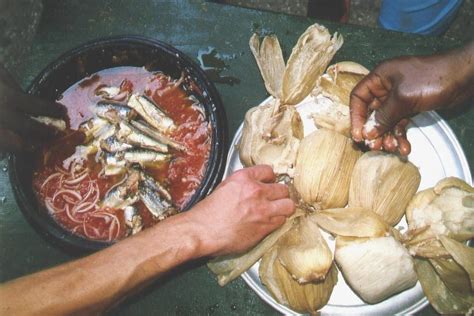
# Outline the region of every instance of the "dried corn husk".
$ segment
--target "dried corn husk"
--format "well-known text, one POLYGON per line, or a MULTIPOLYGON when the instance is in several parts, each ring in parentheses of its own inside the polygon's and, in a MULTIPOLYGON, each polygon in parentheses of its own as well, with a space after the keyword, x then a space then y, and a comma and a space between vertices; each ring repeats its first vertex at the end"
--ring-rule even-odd
POLYGON ((308 312, 314 314, 328 302, 334 287, 337 282, 337 268, 333 263, 326 277, 323 281, 311 282, 304 284, 300 284, 291 277, 287 270, 283 267, 278 259, 279 248, 277 243, 263 257, 259 269, 259 274, 261 281, 279 303, 285 305, 298 312, 304 313, 308 312))
POLYGON ((469 277, 469 280, 471 284, 471 290, 474 289, 474 249, 464 244, 445 236, 440 236, 440 239, 443 245, 450 254, 455 261, 466 271, 469 277))
POLYGON ((363 66, 354 62, 348 61, 344 61, 333 65, 329 66, 325 74, 321 76, 317 86, 322 95, 329 98, 335 102, 348 106, 349 106, 351 92, 358 82, 370 72, 363 66))
POLYGON ((312 205, 317 209, 322 209, 344 207, 347 203, 350 178, 354 166, 361 153, 350 139, 331 130, 322 129, 314 132, 303 139, 297 154, 294 181, 295 187, 305 202, 312 205))
POLYGON ((281 48, 278 39, 275 35, 265 36, 260 46, 260 40, 258 34, 253 34, 249 41, 249 45, 259 68, 261 74, 264 80, 265 86, 267 90, 274 98, 279 99, 281 98, 281 89, 283 76, 285 69, 285 63, 283 57, 281 48))
POLYGON ((389 153, 372 151, 363 154, 356 164, 352 174, 349 196, 349 207, 363 207, 369 209, 383 217, 386 222, 392 226, 398 223, 404 214, 406 207, 416 192, 419 186, 421 178, 418 168, 410 162, 401 160, 398 156, 389 153))
POLYGON ((315 24, 307 28, 307 30, 301 35, 288 60, 282 83, 282 104, 295 105, 302 101, 314 88, 319 78, 323 73, 336 52, 343 45, 343 37, 335 33, 332 37, 326 27, 315 24))
POLYGON ((212 272, 217 275, 219 285, 223 286, 235 279, 247 270, 261 258, 278 240, 284 234, 292 227, 296 218, 302 215, 302 211, 297 209, 294 215, 287 219, 286 223, 274 231, 266 237, 258 244, 253 248, 244 254, 230 255, 217 257, 209 262, 207 265, 212 272))
POLYGON ((392 236, 373 238, 351 238, 337 236, 336 243, 335 259, 346 281, 357 294, 366 302, 373 304, 381 301, 395 294, 411 287, 415 285, 417 280, 413 265, 412 259, 407 250, 392 236))
POLYGON ((300 116, 292 106, 298 103, 306 97, 314 87, 319 77, 323 72, 336 52, 342 44, 342 38, 336 34, 332 37, 326 28, 316 24, 311 26, 302 34, 293 50, 286 67, 285 66, 278 40, 275 36, 266 36, 260 45, 258 36, 254 34, 251 38, 249 43, 263 77, 267 91, 275 98, 269 105, 253 108, 248 111, 245 118, 242 138, 239 145, 241 162, 246 166, 251 166, 257 164, 268 164, 274 167, 274 172, 292 175, 296 154, 300 141, 303 137, 303 127, 300 116))
POLYGON ((350 138, 350 114, 349 109, 350 93, 355 86, 369 71, 362 65, 349 61, 345 61, 329 66, 325 74, 321 76, 315 88, 311 93, 314 97, 315 106, 311 114, 315 125, 319 128, 325 128, 333 130, 350 138))
POLYGON ((406 215, 409 228, 410 231, 428 227, 423 234, 423 239, 434 238, 440 235, 446 235, 460 241, 467 240, 474 237, 474 206, 470 204, 470 200, 474 195, 474 188, 458 178, 451 177, 441 180, 434 188, 425 190, 417 194, 409 204, 406 210, 406 215))
POLYGON ((341 236, 352 237, 380 237, 385 236, 389 233, 390 229, 380 216, 366 209, 349 207, 349 208, 328 209, 317 212, 313 215, 315 218, 319 226, 330 233, 341 236))
POLYGON ((322 236, 314 216, 305 216, 299 218, 293 228, 283 235, 278 242, 279 247, 278 256, 280 262, 286 269, 294 279, 300 283, 305 283, 324 279, 333 262, 333 255, 326 242, 322 236))
POLYGON ((425 259, 415 259, 414 260, 416 272, 424 293, 436 311, 442 314, 463 314, 473 310, 474 303, 474 297, 472 293, 453 293, 444 283, 431 264, 425 259))
POLYGON ((471 291, 471 284, 467 273, 456 261, 451 258, 439 258, 435 259, 429 259, 429 261, 441 279, 448 288, 454 293, 467 293, 471 291))
POLYGON ((265 135, 267 128, 267 124, 273 124, 272 114, 274 110, 278 105, 275 99, 269 104, 253 108, 248 111, 245 117, 243 131, 241 140, 239 144, 239 151, 240 159, 244 166, 252 166, 258 164, 267 164, 273 167, 274 172, 282 174, 286 174, 293 175, 296 156, 299 147, 300 141, 303 137, 303 127, 300 116, 294 107, 289 107, 280 113, 281 117, 276 124, 273 130, 274 135, 279 135, 270 141, 268 139, 273 137, 270 135, 265 135))

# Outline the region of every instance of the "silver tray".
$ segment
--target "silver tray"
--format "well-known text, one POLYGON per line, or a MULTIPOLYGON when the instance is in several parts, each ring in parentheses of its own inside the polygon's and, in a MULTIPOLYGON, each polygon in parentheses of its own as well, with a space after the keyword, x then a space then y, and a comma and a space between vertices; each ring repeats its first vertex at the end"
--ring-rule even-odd
MULTIPOLYGON (((469 166, 463 151, 455 135, 446 122, 436 112, 425 112, 414 117, 408 131, 408 138, 412 145, 412 153, 407 158, 419 168, 422 177, 419 191, 433 186, 441 179, 448 176, 455 176, 464 180, 472 186, 472 180, 469 166)), ((350 288, 345 282, 340 272, 339 272, 337 285, 335 287, 328 304, 321 309, 321 315, 349 314, 379 315, 384 314, 412 314, 420 310, 428 304, 419 282, 412 288, 391 297, 377 304, 370 305, 362 301, 350 288)), ((297 313, 287 307, 276 302, 271 295, 260 281, 258 271, 259 261, 246 272, 242 274, 242 278, 256 293, 262 299, 278 311, 286 315, 297 315, 297 313)), ((243 123, 235 134, 229 153, 224 177, 228 176, 236 170, 243 168, 239 158, 238 150, 236 146, 240 140, 242 133, 243 123)), ((311 100, 307 99, 296 107, 302 118, 306 135, 316 129, 308 116, 312 104, 311 100)), ((397 226, 402 232, 406 227, 406 222, 404 218, 397 226)), ((262 104, 268 102, 271 98, 267 98, 262 104)))

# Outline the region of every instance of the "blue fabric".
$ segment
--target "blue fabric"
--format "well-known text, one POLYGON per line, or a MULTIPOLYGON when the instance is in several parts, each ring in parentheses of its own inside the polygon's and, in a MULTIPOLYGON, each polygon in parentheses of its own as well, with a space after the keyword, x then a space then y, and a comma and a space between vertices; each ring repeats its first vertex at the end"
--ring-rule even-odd
POLYGON ((379 16, 379 23, 383 28, 391 30, 429 35, 438 35, 444 32, 449 26, 463 0, 383 0, 379 16))

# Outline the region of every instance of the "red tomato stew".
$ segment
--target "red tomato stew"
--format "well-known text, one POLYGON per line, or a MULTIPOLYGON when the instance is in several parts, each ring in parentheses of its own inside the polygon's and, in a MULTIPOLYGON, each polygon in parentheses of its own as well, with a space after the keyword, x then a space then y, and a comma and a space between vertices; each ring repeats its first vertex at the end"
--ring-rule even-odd
POLYGON ((174 79, 161 72, 150 72, 143 68, 131 67, 119 67, 101 71, 74 84, 62 94, 58 101, 67 107, 69 122, 67 131, 64 136, 43 148, 33 175, 33 187, 39 200, 58 223, 73 233, 92 240, 111 241, 118 240, 140 231, 180 211, 191 199, 204 177, 210 152, 211 140, 211 129, 202 104, 193 95, 194 86, 184 75, 178 79, 174 79))

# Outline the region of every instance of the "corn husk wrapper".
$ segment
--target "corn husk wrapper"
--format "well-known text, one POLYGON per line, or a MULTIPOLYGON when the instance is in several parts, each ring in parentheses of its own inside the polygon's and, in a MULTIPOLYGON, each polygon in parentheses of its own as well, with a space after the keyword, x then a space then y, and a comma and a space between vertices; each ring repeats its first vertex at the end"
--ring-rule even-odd
POLYGON ((285 71, 285 63, 283 57, 281 48, 278 39, 275 35, 266 36, 262 41, 261 46, 259 37, 257 34, 253 34, 249 41, 249 45, 259 68, 261 74, 264 80, 265 86, 268 92, 276 99, 281 99, 281 89, 284 71, 285 71))
POLYGON ((360 64, 350 61, 344 61, 335 64, 328 67, 325 74, 319 80, 317 88, 322 92, 320 93, 338 103, 349 106, 350 99, 350 95, 353 89, 357 84, 361 80, 369 73, 369 70, 360 64))
POLYGON ((297 104, 307 96, 314 87, 319 77, 324 71, 332 58, 343 42, 342 38, 336 34, 332 37, 325 27, 316 24, 309 27, 300 37, 285 67, 279 42, 275 36, 266 36, 260 44, 257 34, 252 36, 249 43, 251 50, 254 55, 265 83, 266 89, 274 98, 271 105, 253 108, 248 111, 245 118, 242 136, 239 146, 241 162, 246 166, 251 166, 257 164, 270 164, 276 173, 284 173, 292 175, 297 151, 300 141, 303 137, 303 126, 299 115, 292 105, 297 104))
POLYGON ((365 238, 339 237, 336 238, 336 246, 335 259, 346 281, 357 294, 366 302, 372 304, 379 302, 395 294, 412 287, 416 284, 417 278, 415 273, 411 256, 405 248, 392 236, 373 238, 365 238))
POLYGON ((254 264, 277 242, 279 238, 292 228, 293 225, 296 218, 302 215, 302 211, 297 209, 292 217, 288 218, 284 224, 264 238, 261 242, 247 252, 242 254, 222 256, 212 259, 207 265, 212 272, 217 275, 218 282, 220 286, 224 286, 239 276, 250 268, 254 264))
POLYGON ((380 216, 367 209, 348 207, 349 208, 328 209, 317 212, 313 215, 315 218, 319 226, 328 232, 335 235, 350 237, 380 237, 385 236, 389 233, 390 228, 383 220, 380 216))
POLYGON ((410 231, 419 230, 428 226, 417 239, 424 239, 435 238, 440 235, 445 235, 460 241, 464 241, 469 239, 474 238, 474 206, 470 202, 474 195, 474 188, 462 180, 454 177, 449 177, 440 181, 434 188, 425 190, 417 194, 409 204, 406 210, 406 215, 408 226, 410 231))
POLYGON ((333 263, 326 277, 323 281, 311 282, 304 284, 300 284, 291 277, 287 270, 283 267, 278 259, 279 248, 277 243, 263 257, 259 269, 259 274, 261 281, 266 287, 278 303, 285 305, 298 312, 303 313, 308 312, 314 314, 327 303, 331 295, 333 289, 337 282, 337 268, 333 263))
POLYGON ((323 73, 329 64, 334 55, 343 43, 343 37, 335 33, 332 37, 326 27, 315 24, 307 28, 307 30, 301 35, 288 60, 282 83, 282 94, 281 98, 282 104, 286 104, 295 105, 302 101, 314 88, 319 78, 323 73))
POLYGON ((471 291, 471 284, 467 272, 456 261, 451 258, 437 258, 435 259, 429 259, 429 261, 435 270, 438 275, 446 286, 454 293, 467 293, 471 291))
POLYGON ((324 279, 333 262, 333 255, 326 242, 321 234, 317 223, 313 216, 306 216, 298 218, 296 225, 286 233, 281 238, 278 242, 279 247, 278 256, 280 262, 294 279, 299 283, 305 283, 324 279))
POLYGON ((273 131, 278 137, 269 142, 265 136, 267 126, 273 119, 272 114, 278 105, 277 100, 274 100, 268 104, 250 109, 245 116, 243 131, 241 140, 239 144, 239 153, 241 162, 247 167, 259 164, 266 164, 272 166, 275 173, 293 175, 296 156, 299 147, 300 141, 303 137, 303 127, 300 116, 293 106, 280 113, 282 117, 276 124, 273 131))
POLYGON ((419 259, 415 258, 414 260, 416 272, 424 293, 433 307, 434 307, 439 314, 463 314, 473 310, 474 303, 474 297, 472 293, 454 293, 447 287, 428 260, 424 259, 419 259))
POLYGON ((388 153, 371 151, 363 154, 355 165, 352 175, 349 196, 349 207, 363 207, 371 210, 384 218, 385 221, 392 226, 398 223, 403 216, 406 208, 408 204, 418 189, 421 180, 421 176, 417 167, 410 162, 401 160, 398 156, 388 153))
POLYGON ((314 132, 304 138, 297 153, 294 181, 295 187, 304 201, 309 204, 313 205, 316 209, 322 209, 344 207, 347 203, 348 199, 350 178, 354 166, 361 153, 350 139, 331 130, 322 129, 314 132))
POLYGON ((355 86, 369 71, 362 65, 349 61, 345 61, 329 66, 325 74, 321 76, 312 94, 316 103, 315 109, 311 114, 315 125, 319 128, 325 128, 333 130, 350 138, 350 113, 349 109, 350 95, 352 90, 355 86))
POLYGON ((467 272, 468 276, 471 286, 472 291, 474 288, 474 249, 466 245, 448 237, 444 236, 440 236, 440 239, 443 245, 450 254, 455 261, 467 272))

